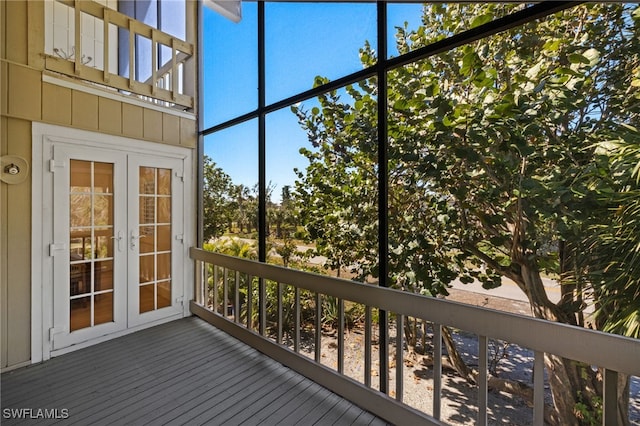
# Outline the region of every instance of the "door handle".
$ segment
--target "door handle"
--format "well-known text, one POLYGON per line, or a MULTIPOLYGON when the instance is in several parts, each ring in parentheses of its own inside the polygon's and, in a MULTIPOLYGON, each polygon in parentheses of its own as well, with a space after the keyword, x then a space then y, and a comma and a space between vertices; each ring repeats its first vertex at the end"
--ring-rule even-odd
POLYGON ((117 236, 112 236, 109 238, 117 240, 117 247, 118 251, 122 251, 122 247, 121 243, 123 239, 122 231, 118 231, 117 236))
POLYGON ((145 235, 136 234, 134 231, 131 231, 130 240, 130 245, 131 249, 134 249, 136 247, 138 240, 145 237, 145 235))

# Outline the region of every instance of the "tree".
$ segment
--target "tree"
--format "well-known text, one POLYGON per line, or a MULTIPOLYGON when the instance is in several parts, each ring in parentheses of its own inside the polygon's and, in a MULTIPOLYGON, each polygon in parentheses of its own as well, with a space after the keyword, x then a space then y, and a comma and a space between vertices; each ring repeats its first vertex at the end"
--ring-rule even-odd
POLYGON ((233 213, 230 207, 230 193, 232 186, 231 178, 220 168, 208 156, 204 156, 204 160, 203 176, 204 180, 203 193, 203 236, 205 243, 222 235, 229 226, 233 213))
MULTIPOLYGON (((614 5, 581 5, 570 10, 388 72, 389 187, 389 265, 392 284, 400 288, 432 294, 447 294, 447 285, 456 277, 467 283, 477 278, 488 288, 499 286, 502 276, 513 280, 528 298, 534 317, 580 326, 585 287, 570 282, 560 303, 552 303, 547 294, 540 274, 545 270, 574 277, 581 257, 585 230, 594 223, 610 223, 610 210, 589 211, 597 196, 584 182, 583 173, 598 160, 597 143, 619 133, 620 123, 637 126, 638 116, 629 106, 629 99, 636 99, 638 85, 634 83, 640 58, 638 30, 629 7, 614 5), (560 263, 558 247, 566 247, 560 263)), ((316 150, 302 150, 310 164, 296 183, 303 223, 333 267, 362 262, 360 273, 376 272, 375 239, 376 221, 376 80, 370 79, 346 88, 348 101, 334 92, 320 97, 320 107, 309 111, 293 108, 316 150)), ((589 421, 579 413, 597 416, 601 384, 590 367, 554 356, 546 357, 555 409, 549 420, 566 425, 589 421)), ((520 5, 458 4, 425 5, 422 26, 412 32, 406 26, 397 29, 397 46, 401 54, 483 23, 520 5)), ((376 52, 367 44, 359 53, 365 67, 376 62, 376 52)), ((593 292, 597 298, 606 292, 593 292)))

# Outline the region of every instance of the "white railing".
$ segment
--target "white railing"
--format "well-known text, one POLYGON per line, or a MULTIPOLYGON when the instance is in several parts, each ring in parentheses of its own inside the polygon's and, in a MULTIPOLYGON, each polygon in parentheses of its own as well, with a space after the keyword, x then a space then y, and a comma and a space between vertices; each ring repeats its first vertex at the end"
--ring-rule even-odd
MULTIPOLYGON (((444 325, 478 335, 477 424, 487 425, 488 399, 489 339, 497 339, 533 350, 533 424, 544 424, 545 393, 544 384, 544 354, 551 354, 581 362, 602 370, 604 379, 603 406, 603 425, 617 425, 618 375, 640 376, 640 341, 596 331, 414 294, 281 267, 192 248, 191 257, 197 262, 199 275, 192 312, 366 409, 396 424, 440 424, 443 386, 442 366, 442 337, 444 325), (404 321, 409 318, 430 323, 433 331, 433 406, 430 413, 420 412, 403 403, 404 321), (395 337, 395 391, 387 389, 387 395, 395 394, 395 400, 375 390, 371 382, 372 360, 372 313, 386 311, 396 321, 391 328, 395 337), (365 306, 363 358, 364 375, 358 379, 344 375, 345 328, 345 303, 365 306), (321 363, 323 300, 337 297, 337 366, 329 368, 321 363), (305 321, 301 319, 301 292, 311 292, 313 304, 313 354, 303 355, 301 331, 305 321), (290 297, 293 302, 285 306, 283 297, 290 297), (291 339, 285 339, 285 329, 289 323, 287 333, 291 339)), ((386 377, 387 365, 381 365, 378 375, 386 377)))
MULTIPOLYGON (((54 0, 58 3, 57 9, 67 9, 70 16, 67 23, 68 41, 61 37, 59 41, 46 41, 51 51, 45 54, 45 65, 46 69, 137 95, 144 99, 163 106, 177 106, 189 109, 194 107, 194 97, 184 94, 185 62, 195 54, 193 45, 143 23, 115 10, 90 0, 54 0), (118 50, 124 47, 128 49, 127 72, 118 72, 118 50), (150 69, 136 70, 136 64, 147 63, 150 69), (85 35, 89 26, 91 25, 91 38, 85 35), (161 61, 159 57, 162 52, 167 58, 161 61), (58 42, 65 44, 64 48, 54 45, 58 42)), ((56 32, 47 32, 47 36, 54 39, 56 32)), ((52 15, 61 14, 54 11, 52 15)), ((56 26, 53 22, 47 24, 56 26)))

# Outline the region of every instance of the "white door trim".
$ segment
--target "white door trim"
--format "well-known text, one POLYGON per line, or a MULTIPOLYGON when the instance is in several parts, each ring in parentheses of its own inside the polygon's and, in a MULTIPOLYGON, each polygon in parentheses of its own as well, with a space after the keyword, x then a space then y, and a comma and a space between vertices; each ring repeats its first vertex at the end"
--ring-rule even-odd
MULTIPOLYGON (((56 143, 86 147, 107 148, 133 154, 154 154, 183 160, 184 167, 184 198, 185 206, 193 206, 195 201, 193 156, 195 151, 188 148, 154 143, 82 130, 35 122, 32 126, 32 203, 31 214, 32 224, 31 249, 31 363, 37 363, 56 355, 90 345, 157 324, 153 322, 125 330, 110 336, 92 341, 59 351, 52 351, 51 336, 57 332, 53 328, 53 262, 49 252, 49 244, 53 242, 52 220, 53 216, 53 175, 49 168, 54 167, 52 147, 56 143)), ((185 266, 182 273, 184 302, 182 316, 190 315, 187 302, 193 298, 193 269, 188 250, 193 244, 195 233, 195 216, 190 212, 196 210, 186 208, 184 218, 184 241, 182 253, 177 253, 185 266)), ((172 317, 159 322, 175 319, 172 317)))

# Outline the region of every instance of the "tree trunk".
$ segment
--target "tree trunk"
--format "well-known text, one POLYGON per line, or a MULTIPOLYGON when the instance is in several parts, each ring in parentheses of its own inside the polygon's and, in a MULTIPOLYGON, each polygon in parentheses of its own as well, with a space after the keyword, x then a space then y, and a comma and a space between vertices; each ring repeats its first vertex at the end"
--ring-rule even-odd
MULTIPOLYGON (((551 414, 552 424, 566 426, 592 424, 593 422, 601 423, 602 377, 588 365, 550 354, 545 354, 545 364, 548 374, 551 391, 553 397, 555 413, 551 414)), ((522 262, 521 267, 520 279, 517 283, 527 296, 534 316, 543 319, 567 324, 576 325, 576 319, 575 315, 562 309, 550 301, 547 297, 538 268, 522 262)), ((619 403, 619 411, 628 413, 628 399, 620 398, 619 403)), ((623 425, 628 424, 628 418, 621 420, 623 425)))
POLYGON ((451 332, 448 327, 444 326, 442 328, 442 334, 444 343, 447 350, 449 361, 455 369, 457 373, 469 383, 476 384, 473 372, 466 364, 457 350, 455 342, 453 339, 451 332))

